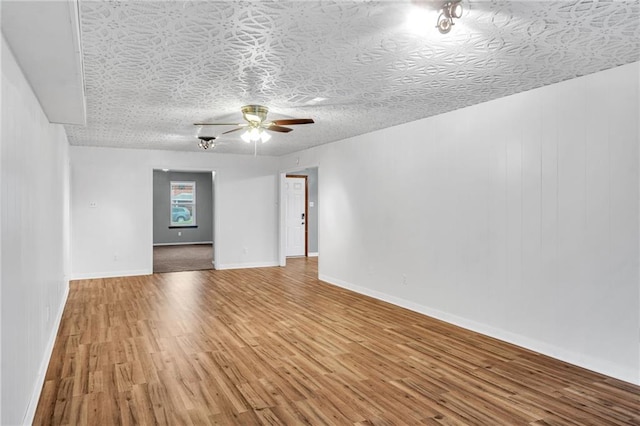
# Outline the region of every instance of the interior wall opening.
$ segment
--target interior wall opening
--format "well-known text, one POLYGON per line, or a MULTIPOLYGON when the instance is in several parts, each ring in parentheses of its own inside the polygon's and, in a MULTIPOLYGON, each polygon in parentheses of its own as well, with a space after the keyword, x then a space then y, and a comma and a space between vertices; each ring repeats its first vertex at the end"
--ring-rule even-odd
POLYGON ((161 273, 213 269, 214 265, 214 188, 215 172, 160 169, 153 169, 153 273, 161 273))

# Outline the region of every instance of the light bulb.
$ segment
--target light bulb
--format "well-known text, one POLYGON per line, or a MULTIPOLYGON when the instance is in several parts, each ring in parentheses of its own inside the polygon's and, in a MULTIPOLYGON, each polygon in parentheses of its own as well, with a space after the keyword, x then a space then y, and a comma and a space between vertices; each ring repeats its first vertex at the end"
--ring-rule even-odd
POLYGON ((458 19, 462 16, 463 8, 460 2, 453 2, 449 7, 449 17, 458 19))
POLYGON ((449 32, 450 32, 453 23, 451 19, 446 17, 442 15, 440 15, 440 17, 436 26, 440 33, 445 34, 449 32))
POLYGON ((199 143, 199 147, 205 150, 209 149, 211 146, 211 149, 214 145, 211 141, 207 140, 201 139, 199 143))
POLYGON ((259 138, 260 140, 260 129, 256 128, 251 128, 249 136, 251 141, 257 141, 259 138))
POLYGON ((251 142, 250 131, 248 130, 243 133, 242 133, 241 137, 244 142, 249 143, 251 142))
POLYGON ((270 140, 271 139, 271 135, 265 131, 263 131, 260 138, 261 138, 262 143, 264 143, 270 140))

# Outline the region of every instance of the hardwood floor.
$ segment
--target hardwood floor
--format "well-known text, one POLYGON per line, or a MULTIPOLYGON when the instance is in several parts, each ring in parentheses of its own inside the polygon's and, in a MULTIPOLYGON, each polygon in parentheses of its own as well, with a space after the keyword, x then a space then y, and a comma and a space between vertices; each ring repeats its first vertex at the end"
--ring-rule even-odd
POLYGON ((75 281, 72 285, 36 414, 35 424, 171 424, 175 425, 208 424, 270 424, 403 425, 407 424, 558 425, 607 425, 640 424, 640 388, 360 295, 317 281, 317 259, 289 259, 287 268, 186 272, 137 277, 75 281))

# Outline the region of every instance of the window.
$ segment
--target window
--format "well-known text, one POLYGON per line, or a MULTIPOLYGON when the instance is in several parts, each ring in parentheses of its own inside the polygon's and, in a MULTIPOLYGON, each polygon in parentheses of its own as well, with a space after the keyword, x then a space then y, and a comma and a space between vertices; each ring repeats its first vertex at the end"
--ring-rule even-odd
POLYGON ((171 219, 170 226, 196 226, 196 183, 194 182, 170 181, 171 193, 171 219))

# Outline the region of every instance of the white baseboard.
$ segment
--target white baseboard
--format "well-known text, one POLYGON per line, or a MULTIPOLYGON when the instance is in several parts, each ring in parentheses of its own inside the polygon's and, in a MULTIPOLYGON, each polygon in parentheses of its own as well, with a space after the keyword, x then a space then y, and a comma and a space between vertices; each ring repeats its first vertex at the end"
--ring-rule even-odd
POLYGON ((317 252, 308 252, 307 257, 318 257, 319 255, 319 253, 317 252))
POLYGON ((211 241, 206 241, 202 242, 180 242, 160 243, 154 243, 153 245, 154 247, 159 246, 170 246, 191 245, 211 245, 214 243, 211 241))
POLYGON ((22 424, 25 425, 32 425, 43 386, 45 382, 46 374, 48 368, 55 343, 68 297, 69 293, 69 283, 67 280, 65 290, 62 296, 61 302, 57 312, 49 338, 44 352, 44 356, 42 360, 34 388, 22 424))
POLYGON ((270 267, 279 266, 279 262, 259 262, 255 263, 242 263, 226 264, 222 264, 215 266, 215 270, 236 269, 257 268, 266 267, 270 267))
POLYGON ((150 275, 154 272, 144 269, 146 270, 137 270, 119 271, 97 272, 76 274, 72 275, 71 280, 93 279, 106 278, 120 277, 131 276, 150 275))
POLYGON ((490 337, 525 348, 544 355, 621 380, 640 386, 640 378, 634 369, 622 367, 607 361, 571 351, 557 346, 481 323, 444 312, 374 290, 349 283, 320 273, 319 279, 328 283, 405 308, 490 337))

